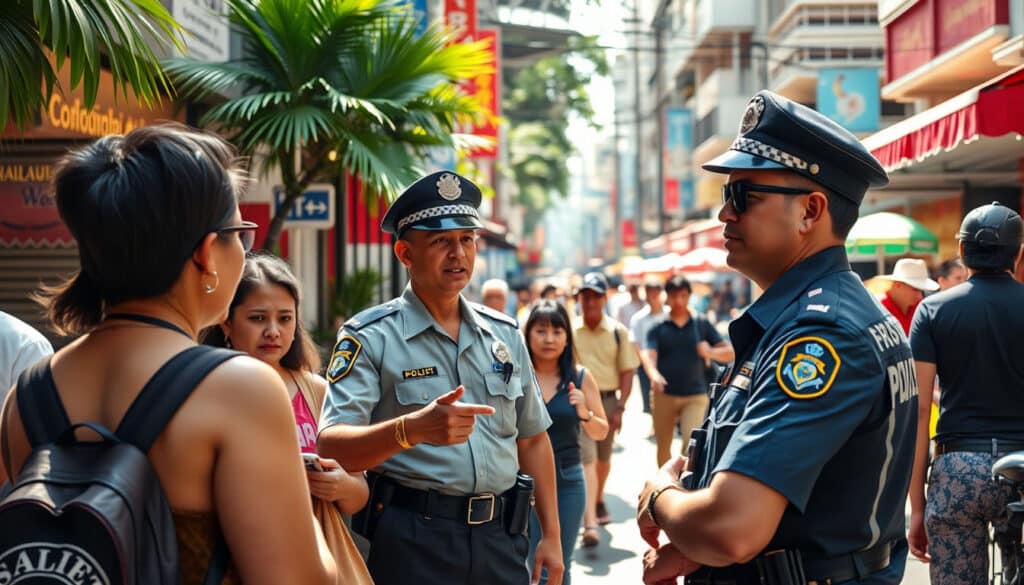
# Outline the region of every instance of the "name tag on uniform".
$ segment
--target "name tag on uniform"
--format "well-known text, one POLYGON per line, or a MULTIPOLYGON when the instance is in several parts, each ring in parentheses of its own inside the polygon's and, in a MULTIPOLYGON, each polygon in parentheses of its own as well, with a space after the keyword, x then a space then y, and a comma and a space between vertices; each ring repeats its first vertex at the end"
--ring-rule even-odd
POLYGON ((438 376, 436 366, 431 366, 429 367, 420 368, 409 370, 403 370, 403 379, 407 379, 416 378, 438 376))

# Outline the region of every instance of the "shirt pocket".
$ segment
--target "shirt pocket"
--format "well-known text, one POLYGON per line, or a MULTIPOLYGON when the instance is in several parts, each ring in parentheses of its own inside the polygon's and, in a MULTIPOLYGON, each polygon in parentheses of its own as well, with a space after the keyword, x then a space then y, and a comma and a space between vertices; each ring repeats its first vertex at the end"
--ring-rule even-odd
POLYGON ((492 427, 500 437, 510 437, 516 434, 517 428, 517 412, 516 408, 517 400, 523 397, 523 393, 521 381, 521 374, 517 372, 510 376, 508 383, 504 381, 503 373, 486 372, 483 376, 488 396, 488 404, 494 408, 495 412, 490 418, 493 423, 492 427))
MULTIPOLYGON (((707 468, 710 472, 720 460, 738 425, 742 422, 748 396, 746 392, 736 387, 732 386, 727 388, 724 394, 716 402, 710 414, 710 427, 708 451, 712 456, 707 468)), ((709 475, 705 475, 705 480, 709 479, 709 475)))
POLYGON ((396 384, 397 416, 416 411, 453 389, 450 384, 447 376, 441 375, 438 376, 405 380, 396 384))

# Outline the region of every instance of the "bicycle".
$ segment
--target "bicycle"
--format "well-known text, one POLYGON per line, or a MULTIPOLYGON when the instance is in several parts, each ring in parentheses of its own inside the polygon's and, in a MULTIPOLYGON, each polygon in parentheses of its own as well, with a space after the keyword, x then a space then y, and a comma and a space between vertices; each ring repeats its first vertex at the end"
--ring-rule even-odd
MULTIPOLYGON (((1024 536, 1024 452, 1015 452, 1004 456, 995 462, 992 469, 992 479, 1002 485, 1010 485, 1020 498, 1006 505, 1006 524, 993 530, 992 541, 998 548, 1000 553, 1001 567, 999 573, 1001 585, 1024 585, 1024 546, 1021 541, 1024 536)), ((993 562, 991 583, 995 584, 996 569, 993 562)))

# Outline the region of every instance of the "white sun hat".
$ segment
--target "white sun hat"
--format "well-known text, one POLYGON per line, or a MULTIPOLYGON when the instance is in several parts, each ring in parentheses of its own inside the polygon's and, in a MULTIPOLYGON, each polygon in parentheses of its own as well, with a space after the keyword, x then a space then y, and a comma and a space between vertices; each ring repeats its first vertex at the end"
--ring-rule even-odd
POLYGON ((891 275, 881 275, 877 277, 878 279, 902 282, 916 289, 929 292, 938 290, 941 286, 936 282, 928 277, 928 267, 925 261, 918 259, 905 258, 897 261, 891 275))

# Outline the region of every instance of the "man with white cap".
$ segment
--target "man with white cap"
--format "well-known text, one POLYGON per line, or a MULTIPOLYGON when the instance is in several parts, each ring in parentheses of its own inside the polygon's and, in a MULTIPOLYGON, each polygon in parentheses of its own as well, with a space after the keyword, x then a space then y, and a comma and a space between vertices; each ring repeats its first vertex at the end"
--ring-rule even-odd
POLYGON ((924 260, 907 258, 898 260, 891 275, 884 275, 877 278, 892 281, 892 286, 879 300, 884 307, 899 321, 905 334, 909 335, 911 325, 916 307, 923 300, 925 292, 932 292, 938 290, 941 286, 936 282, 928 277, 928 267, 924 260))

